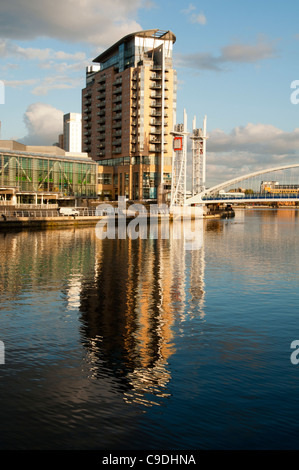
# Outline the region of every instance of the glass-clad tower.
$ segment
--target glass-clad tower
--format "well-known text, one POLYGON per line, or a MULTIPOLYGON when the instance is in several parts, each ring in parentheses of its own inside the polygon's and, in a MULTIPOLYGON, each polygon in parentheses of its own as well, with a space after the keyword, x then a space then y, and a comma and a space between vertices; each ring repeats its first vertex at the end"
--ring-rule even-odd
POLYGON ((176 39, 172 32, 155 29, 134 33, 126 36, 94 59, 94 65, 86 69, 86 86, 82 91, 82 150, 89 153, 91 157, 99 163, 99 194, 116 200, 118 196, 125 196, 131 200, 155 200, 164 201, 169 198, 171 178, 172 140, 170 133, 176 120, 176 97, 177 83, 176 72, 173 68, 172 59, 173 46, 176 39))

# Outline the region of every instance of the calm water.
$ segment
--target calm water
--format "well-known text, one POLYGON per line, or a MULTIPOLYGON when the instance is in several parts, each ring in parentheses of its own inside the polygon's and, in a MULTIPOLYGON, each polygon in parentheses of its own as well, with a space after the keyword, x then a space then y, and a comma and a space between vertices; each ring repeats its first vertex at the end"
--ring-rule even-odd
POLYGON ((198 250, 187 250, 183 240, 155 239, 99 240, 92 228, 0 234, 0 293, 1 297, 0 340, 5 344, 5 364, 0 365, 0 449, 144 449, 299 449, 299 367, 290 363, 291 342, 299 338, 299 211, 290 209, 272 210, 249 210, 237 212, 235 219, 203 222, 203 241, 198 250))

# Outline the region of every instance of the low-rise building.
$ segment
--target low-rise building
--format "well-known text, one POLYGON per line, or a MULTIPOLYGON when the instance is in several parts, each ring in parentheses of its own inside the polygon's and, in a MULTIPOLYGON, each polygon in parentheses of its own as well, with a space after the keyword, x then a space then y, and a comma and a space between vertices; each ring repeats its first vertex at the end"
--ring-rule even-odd
POLYGON ((0 140, 0 205, 16 206, 26 204, 41 206, 58 205, 59 202, 70 200, 75 202, 79 199, 96 198, 98 191, 98 164, 88 157, 87 153, 70 153, 56 146, 28 146, 12 140, 0 140))

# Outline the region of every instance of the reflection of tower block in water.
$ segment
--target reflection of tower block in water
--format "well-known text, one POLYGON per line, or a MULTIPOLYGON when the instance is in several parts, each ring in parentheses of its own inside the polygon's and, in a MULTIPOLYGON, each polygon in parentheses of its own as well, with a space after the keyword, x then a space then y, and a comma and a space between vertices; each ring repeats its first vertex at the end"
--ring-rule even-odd
POLYGON ((194 116, 193 125, 193 132, 191 136, 192 144, 192 196, 193 196, 201 192, 205 189, 206 173, 206 138, 207 140, 206 131, 206 115, 203 124, 203 129, 196 129, 196 119, 194 116))
POLYGON ((186 201, 186 183, 187 161, 187 116, 184 110, 184 123, 176 125, 171 133, 173 136, 173 148, 172 171, 171 199, 171 206, 184 206, 186 201))

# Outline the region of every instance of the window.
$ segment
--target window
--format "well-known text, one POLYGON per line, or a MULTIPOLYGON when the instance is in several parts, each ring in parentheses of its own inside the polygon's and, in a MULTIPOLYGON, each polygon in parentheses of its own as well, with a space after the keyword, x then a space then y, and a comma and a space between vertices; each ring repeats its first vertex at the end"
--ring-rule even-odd
POLYGON ((101 173, 103 174, 99 174, 98 181, 99 184, 106 185, 111 185, 112 183, 112 175, 109 173, 101 173))

